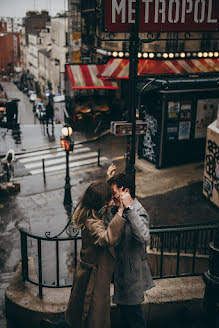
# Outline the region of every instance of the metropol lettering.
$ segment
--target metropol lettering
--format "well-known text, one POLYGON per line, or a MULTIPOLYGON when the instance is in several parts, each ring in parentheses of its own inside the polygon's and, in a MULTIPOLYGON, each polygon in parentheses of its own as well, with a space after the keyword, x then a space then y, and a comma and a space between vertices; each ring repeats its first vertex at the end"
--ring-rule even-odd
MULTIPOLYGON (((209 24, 217 24, 218 20, 217 19, 218 13, 214 13, 213 0, 140 0, 140 15, 143 16, 143 21, 145 24, 150 23, 154 24, 161 23, 163 24, 168 23, 172 24, 183 23, 187 24, 189 22, 195 24, 199 24, 205 22, 209 24)), ((112 1, 111 24, 122 23, 135 23, 135 6, 136 0, 109 0, 112 1)))

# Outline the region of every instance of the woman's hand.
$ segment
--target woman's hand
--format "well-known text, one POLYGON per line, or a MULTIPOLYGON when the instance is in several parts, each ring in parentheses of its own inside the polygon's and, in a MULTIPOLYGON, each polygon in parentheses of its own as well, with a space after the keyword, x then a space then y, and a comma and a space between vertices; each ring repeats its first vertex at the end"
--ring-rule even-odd
POLYGON ((111 164, 107 170, 107 174, 106 181, 108 181, 110 179, 115 175, 116 171, 116 165, 115 164, 111 164))

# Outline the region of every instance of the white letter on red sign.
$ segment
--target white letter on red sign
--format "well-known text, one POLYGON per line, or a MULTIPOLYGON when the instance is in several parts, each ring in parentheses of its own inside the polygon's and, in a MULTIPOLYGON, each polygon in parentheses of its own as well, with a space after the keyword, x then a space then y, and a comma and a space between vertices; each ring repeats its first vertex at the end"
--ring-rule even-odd
POLYGON ((168 21, 171 23, 177 23, 179 20, 179 0, 170 0, 169 3, 168 17, 168 21), (176 5, 175 15, 175 19, 173 19, 173 5, 174 1, 176 5))
POLYGON ((137 1, 135 0, 129 0, 128 3, 128 23, 135 23, 135 20, 133 18, 133 13, 135 13, 135 9, 133 9, 133 3, 137 1))
POLYGON ((118 15, 122 12, 122 23, 125 23, 126 15, 126 0, 121 0, 120 4, 118 6, 117 0, 112 0, 112 23, 116 23, 116 11, 118 15))
POLYGON ((166 4, 166 0, 156 0, 155 5, 155 10, 154 23, 158 23, 159 21, 159 13, 163 14, 162 15, 162 23, 165 23, 165 18, 166 4), (162 8, 159 8, 160 3, 162 4, 162 8))
POLYGON ((217 19, 213 19, 211 18, 212 14, 212 0, 209 0, 208 13, 207 22, 210 23, 217 23, 217 19))
POLYGON ((166 22, 166 0, 156 0, 155 9, 154 19, 154 23, 158 23, 159 19, 158 13, 159 14, 163 15, 162 16, 161 22, 164 23, 166 22), (162 4, 162 8, 159 8, 160 3, 162 4))
POLYGON ((145 2, 145 23, 148 23, 149 21, 149 2, 153 2, 153 0, 142 0, 142 2, 145 2))
POLYGON ((181 23, 185 23, 185 14, 188 13, 188 14, 192 12, 193 5, 192 0, 183 0, 182 5, 182 10, 181 23), (186 10, 186 4, 188 4, 189 2, 189 6, 186 10))
POLYGON ((197 23, 202 23, 204 21, 205 17, 205 0, 196 0, 194 10, 194 21, 197 23), (198 18, 199 4, 200 2, 201 4, 201 15, 200 19, 198 18))

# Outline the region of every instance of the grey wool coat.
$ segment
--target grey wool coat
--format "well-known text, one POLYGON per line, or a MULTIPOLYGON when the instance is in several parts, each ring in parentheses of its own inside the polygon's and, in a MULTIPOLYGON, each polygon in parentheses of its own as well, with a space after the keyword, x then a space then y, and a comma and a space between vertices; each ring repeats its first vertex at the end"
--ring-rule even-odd
POLYGON ((82 247, 80 253, 80 260, 78 263, 75 273, 70 297, 67 308, 65 312, 65 320, 70 328, 110 328, 110 283, 111 281, 115 263, 115 254, 113 246, 120 237, 123 225, 125 224, 125 219, 116 214, 107 227, 103 221, 92 218, 86 220, 85 227, 82 231, 82 247))
MULTIPOLYGON (((121 236, 115 247, 116 259, 114 277, 114 295, 113 300, 116 304, 133 305, 142 303, 144 299, 144 291, 154 287, 154 285, 149 267, 146 258, 146 244, 149 238, 149 215, 138 200, 135 198, 131 205, 133 209, 127 209, 123 215, 126 220, 121 236)), ((110 222, 110 217, 107 218, 110 222)))

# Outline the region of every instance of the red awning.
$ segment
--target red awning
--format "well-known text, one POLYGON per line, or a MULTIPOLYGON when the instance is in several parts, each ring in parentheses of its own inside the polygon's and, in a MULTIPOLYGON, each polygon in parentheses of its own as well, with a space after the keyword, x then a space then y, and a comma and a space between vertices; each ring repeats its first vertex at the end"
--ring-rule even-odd
POLYGON ((92 64, 88 65, 82 64, 68 64, 67 66, 66 64, 68 76, 72 86, 72 89, 118 89, 118 87, 117 83, 112 81, 104 80, 98 77, 103 71, 105 67, 105 65, 96 65, 92 64))
MULTIPOLYGON (((143 59, 139 60, 138 69, 138 75, 151 75, 174 74, 189 74, 200 73, 219 72, 219 58, 205 58, 201 59, 191 59, 165 60, 147 59, 143 59)), ((104 70, 100 76, 103 79, 129 79, 129 59, 123 59, 115 58, 108 61, 104 70)))

